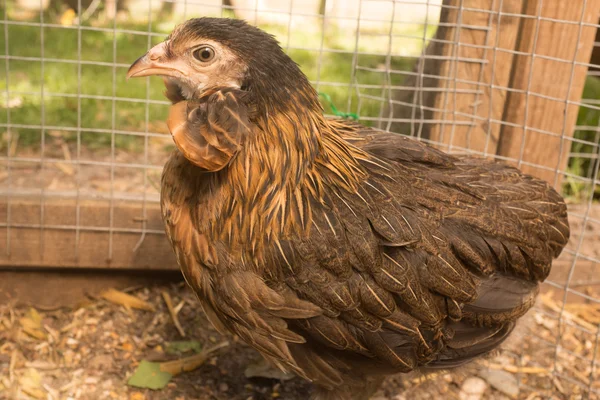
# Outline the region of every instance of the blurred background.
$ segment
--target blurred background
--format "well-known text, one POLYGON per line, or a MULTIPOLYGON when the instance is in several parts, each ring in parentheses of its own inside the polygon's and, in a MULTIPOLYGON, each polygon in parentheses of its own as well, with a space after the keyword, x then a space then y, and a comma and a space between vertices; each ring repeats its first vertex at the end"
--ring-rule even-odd
POLYGON ((0 8, 0 359, 0 398, 109 398, 306 399, 308 389, 300 380, 244 369, 254 362, 255 354, 233 338, 221 337, 208 326, 194 299, 181 282, 173 255, 164 235, 158 207, 160 172, 173 146, 165 124, 168 108, 161 79, 124 80, 129 65, 187 18, 201 16, 243 18, 274 35, 319 91, 326 114, 358 119, 363 124, 419 138, 446 151, 476 154, 509 162, 553 184, 568 199, 572 240, 555 266, 538 304, 503 354, 458 373, 391 379, 380 396, 385 399, 477 398, 600 398, 600 180, 598 176, 600 147, 600 0, 100 0, 4 0, 0 8), (139 372, 140 365, 152 365, 194 357, 226 339, 230 345, 206 357, 207 363, 186 374, 173 373, 157 383, 154 370, 139 372), (131 378, 150 376, 140 384, 131 378))
MULTIPOLYGON (((165 156, 158 151, 170 145, 164 122, 167 110, 161 80, 125 82, 125 72, 132 60, 165 37, 179 21, 198 15, 244 18, 273 34, 323 95, 325 110, 332 115, 332 105, 341 112, 354 113, 365 124, 414 135, 430 130, 414 124, 427 125, 449 118, 456 125, 456 117, 423 121, 428 111, 425 104, 414 116, 418 97, 414 99, 416 64, 422 52, 438 29, 442 0, 370 1, 315 0, 311 1, 186 1, 124 0, 118 1, 4 0, 0 74, 5 80, 0 123, 7 128, 2 137, 0 151, 19 163, 21 159, 44 159, 44 170, 25 179, 14 178, 11 189, 41 189, 40 181, 53 180, 54 160, 77 156, 77 173, 86 176, 89 165, 97 172, 102 165, 85 163, 110 152, 110 157, 133 157, 119 173, 130 174, 139 194, 155 195, 154 183, 165 156), (133 161, 148 163, 159 168, 147 170, 146 184, 130 168, 133 161), (395 115, 387 106, 394 104, 395 115)), ((591 177, 593 154, 598 144, 599 50, 595 50, 588 76, 584 79, 582 95, 569 150, 578 156, 569 157, 564 184, 566 193, 580 199, 589 189, 577 177, 591 177)), ((500 24, 507 25, 521 11, 514 0, 496 1, 472 1, 471 10, 497 9, 500 2, 507 10, 500 24)), ((468 88, 444 87, 445 92, 474 93, 482 72, 473 69, 470 82, 456 78, 453 86, 472 86, 468 88)), ((75 183, 74 172, 54 182, 65 190, 78 189, 84 193, 94 188, 78 187, 82 182, 75 183)), ((419 84, 426 85, 444 72, 422 73, 419 84)), ((482 33, 492 20, 491 14, 479 13, 482 33)), ((488 39, 478 47, 501 48, 502 43, 492 43, 488 39)), ((435 68, 438 59, 429 55, 427 67, 435 68)), ((451 145, 474 151, 473 144, 451 145)), ((70 171, 73 165, 62 163, 57 168, 70 171)), ((431 97, 431 88, 418 94, 431 97)), ((476 150, 494 154, 491 148, 476 150)), ((471 63, 484 56, 474 55, 471 63)), ((463 42, 461 52, 469 48, 463 42)), ((429 140, 444 142, 440 137, 429 140)))

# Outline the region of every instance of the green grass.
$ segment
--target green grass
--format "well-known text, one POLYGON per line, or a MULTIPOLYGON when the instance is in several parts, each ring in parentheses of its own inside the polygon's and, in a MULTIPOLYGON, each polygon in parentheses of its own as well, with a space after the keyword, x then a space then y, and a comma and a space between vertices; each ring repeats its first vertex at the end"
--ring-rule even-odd
MULTIPOLYGON (((598 149, 591 144, 598 144, 598 131, 581 129, 574 132, 574 137, 584 142, 573 142, 571 152, 583 155, 579 157, 571 157, 569 161, 568 172, 577 176, 588 178, 592 178, 594 166, 591 160, 587 155, 599 154, 598 149)), ((594 199, 600 199, 600 186, 594 185, 569 177, 568 177, 564 186, 564 193, 575 201, 584 201, 590 198, 590 191, 594 191, 594 199)), ((578 113, 577 126, 600 127, 600 111, 589 107, 581 106, 578 113)), ((600 79, 596 77, 588 76, 586 80, 582 97, 583 99, 596 100, 600 99, 600 79)))
MULTIPOLYGON (((76 29, 47 27, 43 30, 39 27, 8 25, 8 52, 11 56, 45 58, 44 64, 36 60, 10 60, 8 74, 4 60, 0 64, 0 75, 8 78, 11 107, 7 112, 0 112, 0 122, 18 125, 45 125, 61 132, 66 141, 76 141, 76 134, 67 130, 80 127, 82 131, 98 129, 144 132, 148 121, 149 131, 155 131, 166 118, 168 109, 166 105, 128 101, 127 99, 145 100, 147 95, 150 100, 164 100, 162 80, 155 78, 125 81, 127 66, 146 51, 148 47, 161 41, 163 37, 154 37, 150 44, 146 35, 128 34, 82 30, 80 39, 76 29), (124 66, 116 67, 101 64, 115 62, 124 66), (106 96, 106 99, 86 98, 86 96, 106 96), (49 93, 61 93, 67 96, 50 96, 49 93), (81 40, 81 53, 78 52, 78 39, 81 40), (78 104, 77 94, 83 96, 78 104), (80 72, 76 63, 81 60, 80 72)), ((339 53, 320 52, 321 34, 320 29, 308 29, 295 32, 289 43, 290 47, 306 47, 318 50, 289 49, 289 55, 297 62, 308 77, 314 81, 341 83, 341 86, 323 84, 317 89, 328 94, 337 108, 346 112, 357 112, 358 100, 356 90, 351 90, 354 43, 344 39, 343 33, 331 28, 326 31, 323 47, 344 51, 339 53)), ((19 146, 30 146, 34 148, 40 144, 40 131, 35 129, 15 128, 11 132, 19 137, 19 146)), ((81 135, 84 144, 95 148, 111 145, 111 135, 104 134, 98 135, 81 135)), ((141 150, 135 137, 123 134, 115 134, 115 146, 132 151, 141 150)), ((361 72, 358 80, 364 84, 382 84, 384 77, 383 72, 361 72)), ((385 56, 361 56, 357 60, 360 65, 375 68, 386 64, 385 56)), ((360 50, 385 51, 386 44, 376 37, 358 44, 360 50)), ((278 38, 284 47, 288 45, 287 26, 262 26, 278 38)), ((377 116, 381 107, 381 102, 362 102, 360 110, 361 116, 377 116)), ((393 57, 390 61, 392 68, 406 70, 413 66, 407 57, 393 57)), ((119 28, 145 32, 148 28, 147 23, 119 23, 119 28)), ((153 31, 168 34, 175 23, 164 21, 151 27, 153 31)), ((403 77, 396 73, 392 78, 392 84, 402 84, 403 77)), ((0 24, 0 43, 5 43, 4 25, 0 24)), ((8 145, 6 140, 0 143, 0 152, 8 145)), ((6 99, 3 95, 0 104, 5 108, 6 99)), ((5 54, 4 46, 0 46, 0 56, 5 54)), ((415 37, 420 30, 416 27, 408 27, 415 31, 415 37)), ((45 21, 55 22, 49 14, 45 21)), ((381 90, 371 90, 376 95, 381 90)), ((325 104, 326 112, 332 111, 325 104)), ((406 51, 421 51, 419 48, 406 51)))
MULTIPOLYGON (((144 52, 148 45, 146 36, 128 35, 88 31, 81 32, 81 54, 78 54, 78 33, 75 29, 57 28, 43 28, 43 47, 40 27, 8 25, 9 55, 19 57, 42 57, 46 60, 43 64, 36 60, 10 60, 8 75, 5 62, 0 63, 0 76, 7 77, 12 102, 18 102, 18 106, 11 107, 8 112, 0 112, 0 123, 6 123, 9 116, 11 124, 24 125, 44 125, 52 127, 77 128, 79 119, 81 129, 112 129, 144 132, 145 128, 146 104, 124 101, 117 98, 146 99, 146 81, 125 81, 126 68, 94 64, 95 62, 128 64, 144 52), (84 96, 116 96, 117 100, 88 98, 84 96), (63 61, 75 61, 82 60, 80 75, 77 64, 63 61), (82 94, 80 110, 76 96, 82 94), (47 93, 60 93, 66 96, 51 96, 47 93)), ((34 146, 40 143, 39 132, 25 129, 16 129, 20 144, 34 146)), ((161 81, 152 79, 148 87, 150 99, 163 101, 161 81)), ((164 106, 149 105, 150 120, 165 120, 168 108, 164 106)), ((116 146, 130 148, 131 137, 124 135, 116 135, 116 146)), ((69 140, 74 140, 75 134, 66 132, 65 137, 69 140)), ((0 30, 0 42, 4 43, 5 30, 0 30)), ((109 137, 99 136, 100 140, 111 142, 109 137)), ((91 141, 90 146, 103 144, 91 141)), ((2 46, 0 54, 4 54, 5 50, 2 46)), ((4 96, 2 102, 7 102, 4 96)))

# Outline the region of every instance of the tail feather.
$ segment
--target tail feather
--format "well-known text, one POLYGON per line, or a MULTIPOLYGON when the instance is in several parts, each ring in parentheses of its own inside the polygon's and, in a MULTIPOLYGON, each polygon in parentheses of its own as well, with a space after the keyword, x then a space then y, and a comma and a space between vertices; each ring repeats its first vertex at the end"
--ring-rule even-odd
POLYGON ((505 341, 513 330, 515 326, 515 322, 507 322, 502 325, 494 327, 481 327, 477 328, 466 324, 462 322, 457 322, 450 328, 454 328, 455 332, 454 337, 447 342, 447 345, 443 352, 439 354, 438 358, 426 366, 426 368, 437 369, 446 369, 458 367, 477 358, 485 355, 496 349, 501 343, 505 341))

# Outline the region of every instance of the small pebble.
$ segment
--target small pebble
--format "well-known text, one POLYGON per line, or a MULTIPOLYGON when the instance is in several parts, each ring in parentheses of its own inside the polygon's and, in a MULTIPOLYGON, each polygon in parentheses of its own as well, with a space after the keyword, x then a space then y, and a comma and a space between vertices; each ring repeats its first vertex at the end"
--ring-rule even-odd
POLYGON ((227 384, 225 383, 220 383, 219 386, 219 391, 223 392, 227 392, 228 390, 229 389, 227 384))
POLYGON ((482 399, 484 394, 488 387, 487 383, 482 379, 478 377, 469 377, 463 382, 459 396, 460 400, 478 400, 482 399))

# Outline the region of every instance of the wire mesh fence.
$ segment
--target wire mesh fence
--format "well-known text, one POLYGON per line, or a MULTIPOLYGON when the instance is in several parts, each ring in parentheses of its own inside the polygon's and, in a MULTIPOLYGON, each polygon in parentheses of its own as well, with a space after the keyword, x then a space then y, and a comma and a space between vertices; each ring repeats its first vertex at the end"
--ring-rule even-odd
POLYGON ((507 161, 554 184, 568 198, 572 238, 545 285, 535 316, 535 327, 524 333, 525 343, 508 353, 525 397, 538 393, 596 398, 600 395, 600 190, 600 38, 596 35, 600 14, 599 0, 554 1, 492 0, 311 0, 183 1, 12 0, 2 6, 0 61, 0 74, 4 79, 0 118, 0 259, 3 265, 16 264, 16 254, 26 253, 31 266, 43 259, 57 231, 65 235, 56 260, 68 258, 77 266, 93 266, 93 257, 103 258, 106 267, 122 253, 134 254, 143 246, 165 242, 157 207, 161 167, 173 146, 164 122, 168 109, 160 82, 150 79, 126 82, 124 74, 132 61, 166 36, 177 22, 200 15, 244 18, 275 35, 321 94, 327 114, 339 110, 357 115, 362 123, 418 138, 451 152, 466 152, 507 161), (26 241, 37 234, 32 246, 26 241), (107 240, 95 241, 99 233, 107 240), (54 212, 67 204, 67 211, 54 212))

